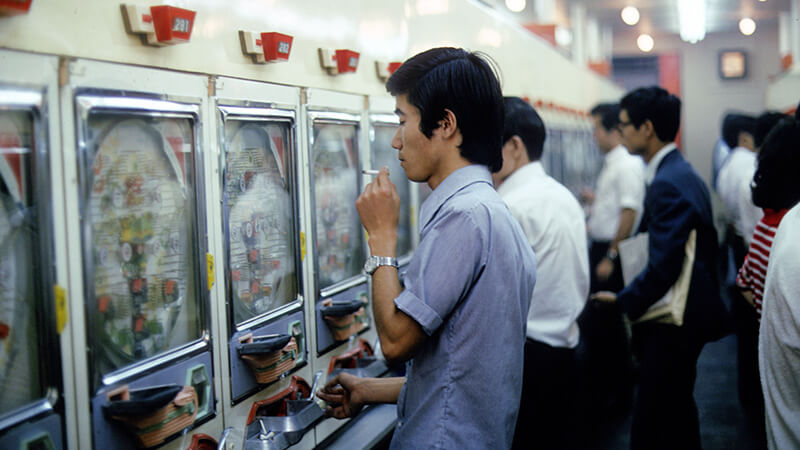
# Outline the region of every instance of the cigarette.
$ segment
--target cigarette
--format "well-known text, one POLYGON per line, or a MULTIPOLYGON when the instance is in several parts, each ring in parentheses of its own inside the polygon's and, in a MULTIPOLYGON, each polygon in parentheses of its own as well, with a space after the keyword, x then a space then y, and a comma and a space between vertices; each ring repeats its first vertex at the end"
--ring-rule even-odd
POLYGON ((380 172, 379 170, 369 169, 363 169, 362 172, 362 174, 366 175, 377 176, 380 172))

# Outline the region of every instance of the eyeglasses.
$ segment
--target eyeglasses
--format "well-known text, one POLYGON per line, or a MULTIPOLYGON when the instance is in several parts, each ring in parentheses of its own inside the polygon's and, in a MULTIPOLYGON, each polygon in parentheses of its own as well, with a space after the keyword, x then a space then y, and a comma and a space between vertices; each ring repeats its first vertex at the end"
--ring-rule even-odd
POLYGON ((632 122, 621 122, 617 125, 617 129, 621 132, 625 127, 633 125, 632 122))

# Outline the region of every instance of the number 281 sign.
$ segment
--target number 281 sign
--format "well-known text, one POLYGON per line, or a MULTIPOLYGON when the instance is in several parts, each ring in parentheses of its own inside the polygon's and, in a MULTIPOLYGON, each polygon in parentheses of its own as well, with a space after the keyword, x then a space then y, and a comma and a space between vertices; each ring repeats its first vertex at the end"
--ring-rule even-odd
POLYGON ((189 41, 196 13, 195 11, 188 10, 166 5, 160 5, 150 7, 157 39, 160 44, 175 44, 189 41))

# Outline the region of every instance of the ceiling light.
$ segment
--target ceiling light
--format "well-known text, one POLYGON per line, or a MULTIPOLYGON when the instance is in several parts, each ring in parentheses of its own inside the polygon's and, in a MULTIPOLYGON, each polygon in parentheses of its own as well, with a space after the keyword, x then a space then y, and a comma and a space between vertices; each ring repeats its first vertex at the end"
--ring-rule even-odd
POLYGON ((650 52, 654 47, 654 40, 650 35, 646 34, 641 34, 637 39, 637 47, 644 52, 650 52))
POLYGON ((556 43, 562 47, 568 47, 572 42, 572 35, 571 30, 567 28, 559 25, 557 25, 555 29, 554 35, 556 43))
POLYGON ((742 34, 748 36, 752 35, 756 29, 756 24, 753 19, 749 18, 742 18, 739 23, 739 28, 742 34))
POLYGON ((520 12, 524 10, 526 6, 526 0, 505 0, 505 4, 507 8, 513 12, 520 12))
POLYGON ((621 17, 624 23, 631 26, 637 24, 640 18, 640 14, 638 9, 633 6, 627 6, 621 10, 621 17))
POLYGON ((678 10, 681 39, 691 43, 695 43, 704 39, 706 32, 706 0, 678 0, 677 6, 678 10))

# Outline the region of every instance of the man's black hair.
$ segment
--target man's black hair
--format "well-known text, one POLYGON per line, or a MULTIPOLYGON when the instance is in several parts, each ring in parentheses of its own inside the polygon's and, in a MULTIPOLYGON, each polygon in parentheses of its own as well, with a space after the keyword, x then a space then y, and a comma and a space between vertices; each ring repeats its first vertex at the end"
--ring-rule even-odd
POLYGON ((528 103, 518 97, 504 97, 505 109, 505 120, 503 138, 503 143, 505 143, 515 135, 520 137, 526 148, 530 161, 537 161, 541 158, 543 151, 544 143, 546 136, 546 130, 543 121, 533 107, 528 103))
POLYGON ((462 156, 471 162, 488 166, 493 173, 502 167, 503 98, 499 80, 493 63, 487 55, 456 48, 434 48, 418 54, 405 61, 388 80, 386 86, 388 92, 395 96, 405 94, 408 102, 420 111, 420 131, 430 139, 448 109, 454 114, 463 139, 459 147, 462 156))
POLYGON ((616 103, 604 103, 596 105, 589 113, 593 116, 599 116, 601 124, 607 133, 617 129, 620 122, 619 117, 620 106, 616 103))
POLYGON ((784 118, 788 117, 786 114, 775 111, 768 111, 763 113, 756 118, 755 129, 753 135, 755 148, 760 148, 763 144, 764 140, 771 129, 784 118))
POLYGON ((758 164, 751 186, 753 202, 757 207, 775 209, 790 208, 800 201, 800 184, 797 179, 797 175, 800 170, 800 121, 792 117, 787 117, 782 120, 769 132, 757 157, 758 164))
POLYGON ((748 115, 740 113, 729 113, 724 116, 722 127, 722 137, 728 147, 732 149, 738 146, 739 135, 744 132, 748 133, 754 137, 755 133, 756 119, 748 115))
POLYGON ((663 142, 673 142, 676 136, 680 125, 680 114, 681 102, 679 98, 658 86, 652 86, 635 89, 624 96, 620 102, 620 109, 626 110, 630 121, 638 129, 645 121, 650 120, 658 139, 663 142))
POLYGON ((798 103, 797 107, 796 107, 794 116, 796 119, 800 119, 800 103, 798 103))

